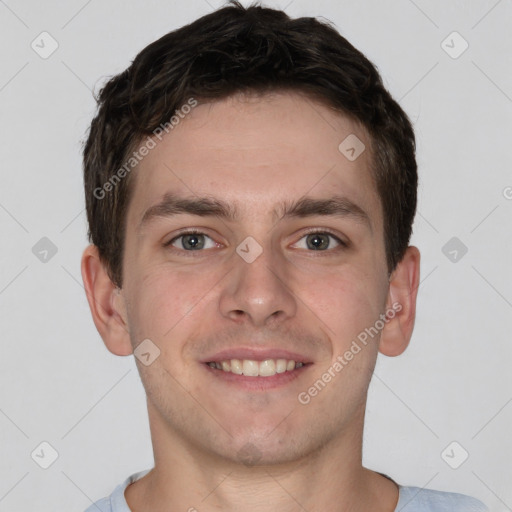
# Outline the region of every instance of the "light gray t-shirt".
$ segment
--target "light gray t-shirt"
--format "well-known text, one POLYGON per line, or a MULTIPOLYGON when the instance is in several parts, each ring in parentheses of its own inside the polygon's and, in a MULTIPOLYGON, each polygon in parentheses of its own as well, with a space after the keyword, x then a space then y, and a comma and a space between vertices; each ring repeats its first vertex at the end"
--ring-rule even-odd
MULTIPOLYGON (((402 486, 398 484, 399 490, 399 500, 394 512, 488 512, 488 508, 483 503, 476 499, 462 494, 446 492, 407 486, 402 486)), ((131 512, 124 497, 124 491, 130 484, 146 475, 151 470, 145 470, 132 475, 121 484, 117 486, 111 495, 98 501, 89 507, 85 512, 131 512)))

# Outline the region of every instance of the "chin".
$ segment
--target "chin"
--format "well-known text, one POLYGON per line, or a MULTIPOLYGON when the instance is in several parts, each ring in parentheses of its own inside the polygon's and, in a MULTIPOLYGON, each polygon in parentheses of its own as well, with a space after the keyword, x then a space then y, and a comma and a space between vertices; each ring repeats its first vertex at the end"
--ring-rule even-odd
POLYGON ((232 439, 230 444, 221 448, 219 455, 237 464, 242 464, 248 467, 269 466, 284 464, 296 461, 302 458, 315 449, 312 442, 311 438, 301 439, 297 436, 289 435, 286 436, 270 435, 266 431, 265 434, 258 438, 254 434, 242 436, 232 439))

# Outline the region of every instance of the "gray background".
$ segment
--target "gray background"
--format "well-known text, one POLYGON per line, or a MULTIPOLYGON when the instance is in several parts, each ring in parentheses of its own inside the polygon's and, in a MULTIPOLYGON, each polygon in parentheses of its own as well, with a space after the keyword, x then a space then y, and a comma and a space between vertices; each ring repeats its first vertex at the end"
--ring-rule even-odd
MULTIPOLYGON (((380 356, 370 391, 365 436, 364 465, 388 474, 401 483, 466 493, 481 498, 495 511, 512 510, 512 386, 510 330, 512 307, 512 176, 510 170, 512 92, 511 53, 512 6, 510 1, 380 1, 276 0, 267 4, 283 8, 291 15, 322 16, 334 22, 340 31, 377 65, 387 85, 411 117, 416 127, 420 173, 419 206, 412 242, 422 250, 422 276, 415 333, 408 351, 397 359, 380 356)), ((0 73, 1 158, 0 221, 2 240, 0 275, 0 309, 2 317, 2 355, 0 362, 0 512, 82 511, 93 501, 109 493, 130 474, 153 465, 143 389, 132 357, 117 358, 106 350, 92 323, 80 276, 80 258, 87 241, 81 171, 81 142, 96 107, 90 90, 100 87, 106 77, 123 71, 139 50, 158 37, 223 4, 214 0, 168 1, 28 1, 0 0, 0 39, 2 50, 0 73), (39 467, 53 461, 46 440, 59 454, 48 470, 39 467), (47 57, 53 40, 59 44, 55 52, 47 57)))

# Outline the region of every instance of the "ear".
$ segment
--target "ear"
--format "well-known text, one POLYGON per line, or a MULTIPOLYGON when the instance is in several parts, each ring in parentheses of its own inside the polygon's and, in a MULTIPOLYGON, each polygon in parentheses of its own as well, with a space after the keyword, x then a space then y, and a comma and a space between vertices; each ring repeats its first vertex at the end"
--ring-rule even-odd
POLYGON ((386 309, 388 313, 388 319, 382 331, 378 350, 383 354, 389 356, 397 356, 404 352, 408 345, 411 338, 415 322, 417 293, 419 285, 420 267, 420 252, 415 246, 409 246, 403 258, 397 265, 390 278, 386 309))
POLYGON ((133 354, 129 333, 125 300, 121 290, 112 282, 100 259, 98 249, 95 245, 89 245, 83 252, 81 264, 81 270, 87 298, 95 326, 109 351, 121 356, 133 354))

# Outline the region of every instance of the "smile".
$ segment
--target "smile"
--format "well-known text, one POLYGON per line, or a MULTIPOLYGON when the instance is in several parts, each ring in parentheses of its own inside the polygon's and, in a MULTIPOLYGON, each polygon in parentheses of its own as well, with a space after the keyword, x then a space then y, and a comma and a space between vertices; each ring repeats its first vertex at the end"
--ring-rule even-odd
POLYGON ((208 366, 225 372, 252 377, 269 377, 291 371, 302 367, 305 363, 284 359, 267 359, 262 361, 258 361, 249 359, 232 359, 215 362, 207 362, 208 366))

